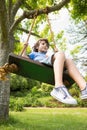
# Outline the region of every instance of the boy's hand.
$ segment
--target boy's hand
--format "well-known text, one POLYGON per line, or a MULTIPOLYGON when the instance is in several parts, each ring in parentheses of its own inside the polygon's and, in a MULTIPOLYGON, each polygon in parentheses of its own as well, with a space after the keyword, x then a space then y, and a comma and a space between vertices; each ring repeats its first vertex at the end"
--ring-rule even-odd
POLYGON ((54 52, 58 52, 58 49, 55 45, 54 50, 54 52))

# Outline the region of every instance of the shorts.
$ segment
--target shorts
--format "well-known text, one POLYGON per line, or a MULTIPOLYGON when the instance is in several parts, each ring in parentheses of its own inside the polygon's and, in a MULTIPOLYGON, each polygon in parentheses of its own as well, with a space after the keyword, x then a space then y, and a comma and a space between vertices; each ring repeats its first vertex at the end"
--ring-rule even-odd
POLYGON ((51 55, 47 57, 40 61, 40 62, 45 64, 53 66, 51 65, 53 65, 52 61, 54 54, 51 54, 51 55))

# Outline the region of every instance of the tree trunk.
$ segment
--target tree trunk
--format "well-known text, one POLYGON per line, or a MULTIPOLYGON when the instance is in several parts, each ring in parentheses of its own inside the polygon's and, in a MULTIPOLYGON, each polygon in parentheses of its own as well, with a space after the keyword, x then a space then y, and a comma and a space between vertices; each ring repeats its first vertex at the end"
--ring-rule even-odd
POLYGON ((8 119, 9 111, 9 102, 10 88, 10 84, 8 79, 7 81, 3 82, 5 81, 0 81, 0 120, 7 120, 8 119))
MULTIPOLYGON (((0 120, 7 120, 9 116, 9 105, 10 91, 10 81, 8 80, 6 81, 0 81, 0 120)), ((10 38, 7 38, 10 39, 8 43, 8 40, 7 43, 4 44, 4 48, 2 45, 1 43, 0 45, 0 66, 2 66, 7 62, 8 58, 9 51, 10 53, 13 47, 12 46, 13 41, 12 40, 14 39, 10 38)), ((8 78, 9 80, 9 76, 8 74, 8 78)), ((0 44, 1 42, 2 42, 1 40, 0 44)))

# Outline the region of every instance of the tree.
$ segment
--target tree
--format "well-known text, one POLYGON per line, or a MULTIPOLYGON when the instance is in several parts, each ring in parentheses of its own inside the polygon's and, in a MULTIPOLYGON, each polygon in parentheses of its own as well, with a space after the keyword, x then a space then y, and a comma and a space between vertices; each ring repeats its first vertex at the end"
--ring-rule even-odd
MULTIPOLYGON (((0 0, 0 66, 4 65, 7 61, 7 58, 10 52, 13 52, 14 50, 15 37, 14 36, 15 32, 19 26, 22 21, 27 18, 28 19, 33 19, 35 14, 36 15, 39 16, 39 15, 47 13, 51 13, 51 12, 60 10, 61 8, 69 2, 69 0, 62 0, 58 3, 54 4, 54 1, 49 0, 45 1, 44 0, 40 1, 36 0, 0 0), (16 19, 16 15, 19 9, 22 9, 24 13, 17 18, 16 19), (46 6, 47 5, 49 6, 46 6)), ((0 81, 0 119, 7 119, 9 115, 9 103, 10 89, 10 85, 9 80, 7 81, 0 81)))
POLYGON ((70 10, 70 12, 73 18, 77 20, 82 20, 80 19, 87 20, 87 0, 71 0, 70 7, 72 7, 70 10))

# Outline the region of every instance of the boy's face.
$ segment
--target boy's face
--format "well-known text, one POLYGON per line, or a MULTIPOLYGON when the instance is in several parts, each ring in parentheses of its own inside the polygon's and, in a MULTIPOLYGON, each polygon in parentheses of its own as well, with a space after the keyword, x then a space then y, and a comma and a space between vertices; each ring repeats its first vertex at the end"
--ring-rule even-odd
POLYGON ((38 52, 47 52, 48 48, 47 43, 44 41, 40 41, 40 43, 37 49, 38 49, 38 52))

